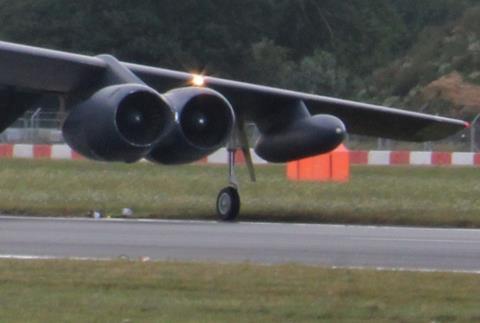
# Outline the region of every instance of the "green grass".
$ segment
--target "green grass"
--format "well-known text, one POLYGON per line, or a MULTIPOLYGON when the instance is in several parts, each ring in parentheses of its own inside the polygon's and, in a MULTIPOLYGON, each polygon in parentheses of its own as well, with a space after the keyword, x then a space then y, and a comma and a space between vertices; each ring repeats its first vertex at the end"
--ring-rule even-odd
MULTIPOLYGON (((480 170, 473 168, 372 167, 352 167, 352 180, 347 184, 290 182, 286 180, 284 166, 257 167, 258 183, 249 183, 245 169, 240 167, 241 192, 243 200, 241 220, 378 224, 480 227, 480 170)), ((145 163, 133 165, 63 161, 0 160, 0 209, 2 213, 65 216, 83 216, 90 210, 100 210, 111 216, 118 216, 124 207, 132 208, 136 216, 143 217, 189 219, 213 219, 215 212, 214 206, 217 193, 226 183, 226 168, 218 166, 197 166, 163 167, 145 163)))
POLYGON ((0 265, 0 322, 233 322, 471 322, 480 322, 480 276, 463 274, 391 272, 348 270, 332 270, 296 265, 264 266, 245 264, 152 263, 128 262, 21 261, 1 260, 0 265))

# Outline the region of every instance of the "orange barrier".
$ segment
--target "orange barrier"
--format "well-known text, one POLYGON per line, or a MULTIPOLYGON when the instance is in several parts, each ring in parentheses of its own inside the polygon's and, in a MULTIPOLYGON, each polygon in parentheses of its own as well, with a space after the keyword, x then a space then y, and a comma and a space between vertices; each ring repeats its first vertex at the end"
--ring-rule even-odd
POLYGON ((334 151, 330 153, 317 156, 296 161, 287 164, 287 176, 289 180, 304 181, 324 181, 347 182, 350 177, 350 159, 349 152, 343 144, 334 151))

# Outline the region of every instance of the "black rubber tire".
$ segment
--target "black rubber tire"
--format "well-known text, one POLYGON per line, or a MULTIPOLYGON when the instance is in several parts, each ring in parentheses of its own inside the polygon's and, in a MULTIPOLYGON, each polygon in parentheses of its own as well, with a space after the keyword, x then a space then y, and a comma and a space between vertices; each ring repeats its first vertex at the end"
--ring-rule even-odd
POLYGON ((219 220, 224 221, 234 221, 237 217, 239 213, 240 209, 240 197, 237 189, 233 187, 226 187, 219 192, 217 199, 216 207, 217 213, 219 220))

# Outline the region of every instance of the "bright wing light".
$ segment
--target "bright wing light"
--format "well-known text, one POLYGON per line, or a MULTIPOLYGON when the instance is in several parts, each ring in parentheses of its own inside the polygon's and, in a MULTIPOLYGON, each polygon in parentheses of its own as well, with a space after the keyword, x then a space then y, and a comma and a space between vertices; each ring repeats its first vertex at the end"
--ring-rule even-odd
POLYGON ((192 84, 195 86, 201 87, 205 85, 205 80, 204 76, 196 74, 194 74, 192 78, 192 84))

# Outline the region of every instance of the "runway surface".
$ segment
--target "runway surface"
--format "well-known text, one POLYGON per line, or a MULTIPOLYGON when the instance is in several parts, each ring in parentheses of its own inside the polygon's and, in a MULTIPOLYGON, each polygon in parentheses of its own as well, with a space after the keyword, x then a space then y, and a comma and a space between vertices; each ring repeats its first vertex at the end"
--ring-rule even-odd
POLYGON ((480 230, 411 228, 292 224, 230 223, 183 221, 159 221, 26 218, 0 216, 0 258, 18 257, 103 258, 112 259, 123 257, 134 259, 146 256, 154 260, 209 261, 229 262, 290 263, 312 264, 325 266, 383 268, 399 269, 480 272, 480 230))

